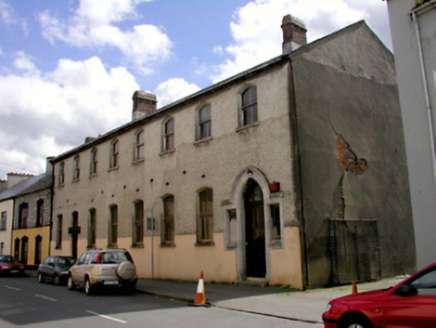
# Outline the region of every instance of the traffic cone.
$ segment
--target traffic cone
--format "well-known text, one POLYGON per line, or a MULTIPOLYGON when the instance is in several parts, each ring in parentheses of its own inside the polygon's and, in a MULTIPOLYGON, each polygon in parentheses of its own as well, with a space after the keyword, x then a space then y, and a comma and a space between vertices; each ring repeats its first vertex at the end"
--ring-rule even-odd
POLYGON ((196 296, 194 301, 194 305, 199 306, 206 306, 206 298, 204 284, 203 275, 203 271, 201 271, 200 277, 197 290, 196 296))
POLYGON ((352 295, 354 295, 358 294, 356 282, 354 281, 353 280, 352 287, 352 295))

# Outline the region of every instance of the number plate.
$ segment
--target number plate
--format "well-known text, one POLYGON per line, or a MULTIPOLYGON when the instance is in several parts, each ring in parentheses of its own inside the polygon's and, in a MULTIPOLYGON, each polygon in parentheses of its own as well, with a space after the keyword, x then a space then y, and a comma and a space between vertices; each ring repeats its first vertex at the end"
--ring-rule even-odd
POLYGON ((11 270, 11 273, 18 273, 20 271, 18 270, 11 270))
POLYGON ((104 285, 118 285, 118 281, 104 281, 104 285))

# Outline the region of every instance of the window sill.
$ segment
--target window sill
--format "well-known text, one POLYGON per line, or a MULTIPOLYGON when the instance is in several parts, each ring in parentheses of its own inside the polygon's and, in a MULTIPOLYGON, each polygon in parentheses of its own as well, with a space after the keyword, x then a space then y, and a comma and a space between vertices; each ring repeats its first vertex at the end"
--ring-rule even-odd
POLYGON ((213 246, 215 246, 215 243, 212 241, 197 241, 195 244, 196 247, 213 246))
POLYGON ((239 132, 249 129, 253 127, 257 127, 260 124, 258 120, 257 122, 246 125, 239 126, 236 130, 236 132, 239 132))
POLYGON ((209 138, 199 139, 201 140, 197 140, 192 144, 195 146, 202 144, 206 144, 212 140, 213 140, 213 137, 207 137, 209 138))
POLYGON ((170 154, 175 152, 176 149, 174 148, 173 149, 167 150, 165 150, 161 151, 159 155, 162 156, 170 154))
POLYGON ((237 248, 237 244, 235 243, 230 243, 226 245, 226 249, 229 250, 235 250, 237 248))
POLYGON ((55 246, 56 251, 57 250, 61 250, 62 248, 62 246, 55 246))
POLYGON ((62 184, 58 184, 58 188, 62 188, 66 185, 63 183, 62 184))
POLYGON ((87 248, 88 250, 92 249, 96 249, 96 245, 95 244, 93 245, 88 245, 87 248))
POLYGON ((115 166, 110 168, 109 167, 108 172, 114 171, 117 171, 119 168, 119 166, 115 166))
POLYGON ((98 173, 93 173, 89 175, 90 180, 91 179, 94 178, 98 176, 98 173))
POLYGON ((136 165, 144 162, 146 160, 143 158, 137 158, 139 159, 134 159, 132 163, 134 165, 136 165))
POLYGON ((73 178, 72 183, 75 183, 80 182, 80 178, 76 178, 78 179, 74 179, 73 178))
POLYGON ((282 240, 280 239, 275 239, 277 240, 272 240, 269 244, 270 248, 273 249, 283 249, 283 247, 282 240))
POLYGON ((111 249, 117 249, 118 247, 118 245, 116 244, 111 244, 106 246, 108 247, 106 248, 111 249))
POLYGON ((131 247, 132 248, 144 248, 144 247, 143 243, 134 243, 136 244, 132 244, 131 247))
POLYGON ((174 242, 166 241, 167 242, 162 242, 160 245, 161 248, 175 248, 176 246, 174 242))

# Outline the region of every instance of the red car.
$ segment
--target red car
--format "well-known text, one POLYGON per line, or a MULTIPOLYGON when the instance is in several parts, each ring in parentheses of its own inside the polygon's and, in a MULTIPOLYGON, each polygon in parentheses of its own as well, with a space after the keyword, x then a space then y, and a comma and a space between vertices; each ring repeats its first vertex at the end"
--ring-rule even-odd
POLYGON ((378 290, 359 293, 338 298, 330 301, 325 312, 322 316, 325 328, 364 328, 387 327, 406 327, 423 328, 436 327, 436 263, 427 267, 393 287, 383 290, 378 290))
POLYGON ((22 264, 16 260, 11 256, 7 255, 0 255, 0 275, 9 275, 13 274, 24 275, 24 268, 23 264, 22 264))

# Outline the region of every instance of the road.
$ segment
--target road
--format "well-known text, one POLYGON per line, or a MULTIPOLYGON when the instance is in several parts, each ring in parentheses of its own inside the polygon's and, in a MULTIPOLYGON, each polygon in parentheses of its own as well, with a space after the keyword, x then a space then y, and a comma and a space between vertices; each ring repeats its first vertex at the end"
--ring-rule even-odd
POLYGON ((311 328, 313 325, 274 318, 215 308, 192 307, 182 302, 154 297, 138 293, 127 295, 120 293, 102 293, 92 296, 86 296, 83 291, 70 291, 64 286, 54 286, 48 283, 40 284, 32 277, 1 277, 0 282, 0 327, 5 328, 19 326, 32 327, 60 327, 64 328, 73 327, 176 327, 218 327, 270 327, 268 328, 282 327, 311 328))

